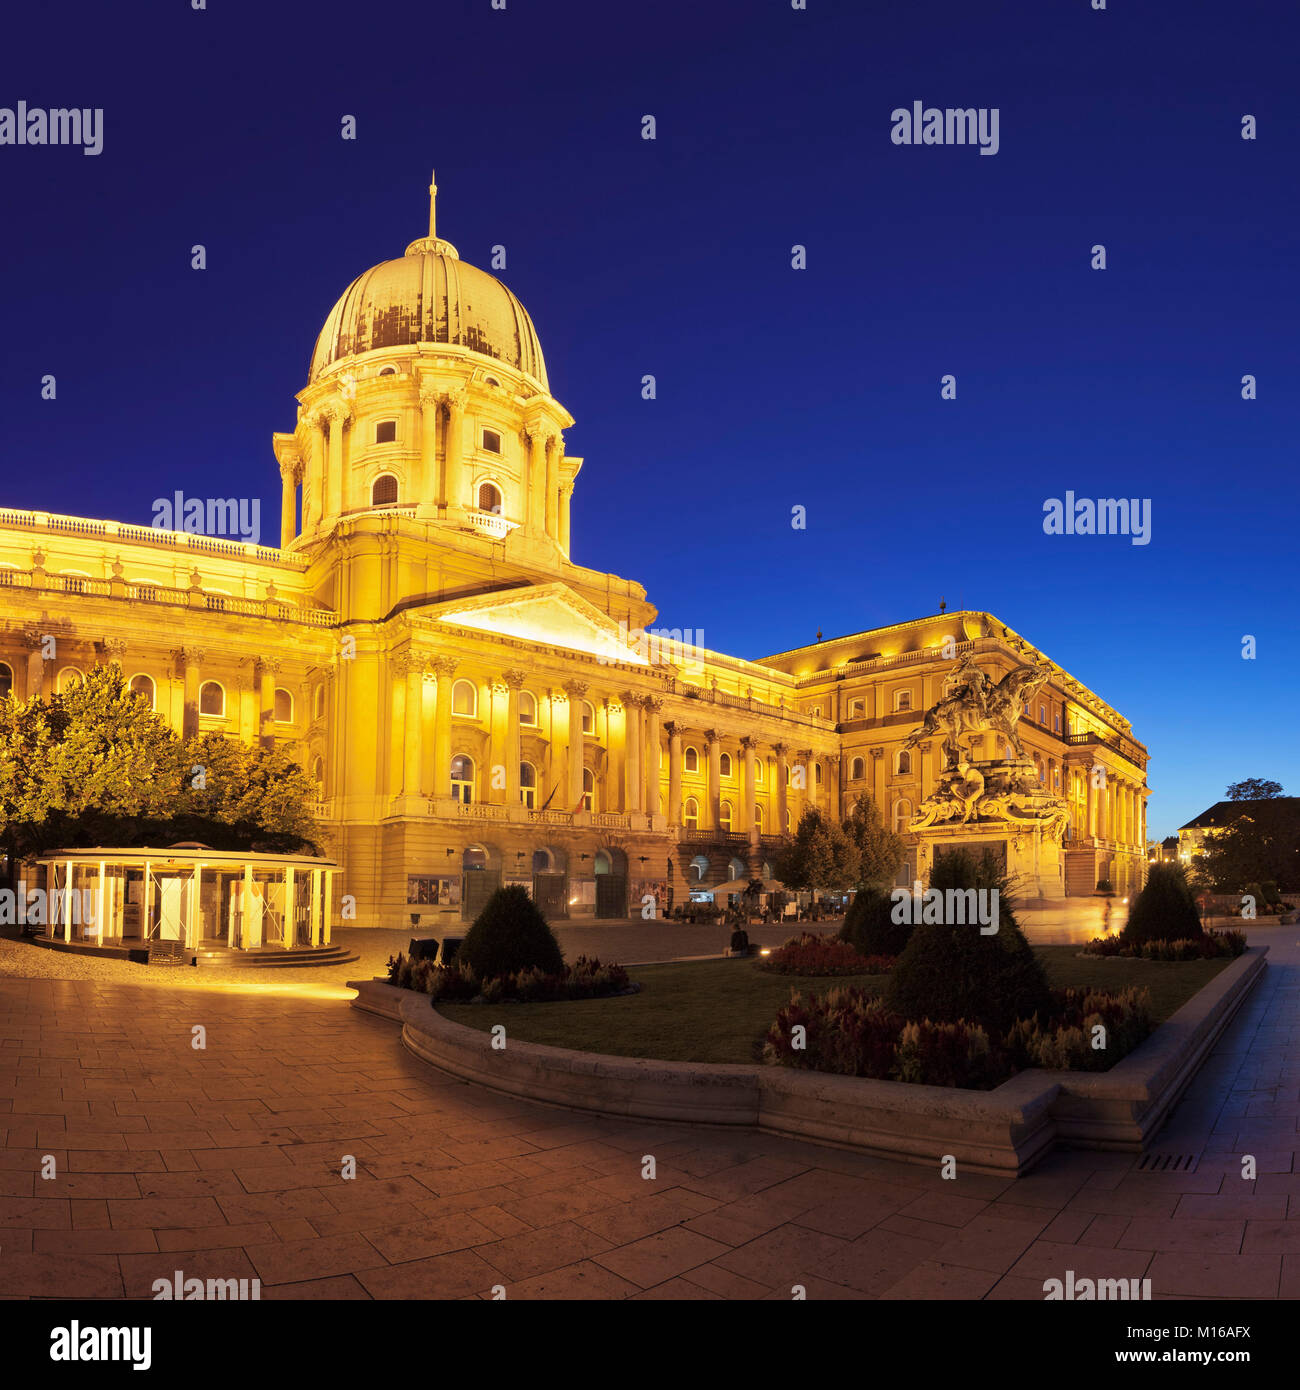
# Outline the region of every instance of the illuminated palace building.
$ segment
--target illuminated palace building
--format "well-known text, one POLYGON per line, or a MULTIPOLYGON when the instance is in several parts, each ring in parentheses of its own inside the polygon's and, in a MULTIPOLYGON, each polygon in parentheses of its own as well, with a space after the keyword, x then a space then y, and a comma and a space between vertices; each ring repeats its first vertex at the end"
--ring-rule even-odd
MULTIPOLYGON (((22 696, 64 686, 96 663, 115 662, 177 731, 214 730, 292 748, 320 786, 319 816, 334 860, 334 911, 350 895, 358 924, 396 926, 470 912, 495 883, 523 881, 555 916, 639 914, 646 894, 682 902, 690 886, 768 873, 775 850, 808 804, 839 817, 863 791, 903 830, 941 771, 939 739, 906 753, 900 745, 952 677, 951 652, 975 654, 994 679, 1039 652, 985 612, 941 614, 752 661, 700 649, 683 633, 642 641, 656 614, 639 583, 582 567, 572 556, 569 503, 584 460, 565 452, 572 417, 551 393, 538 333, 518 297, 436 235, 431 202, 429 234, 356 278, 331 310, 318 336, 292 430, 272 436, 283 490, 279 549, 196 533, 34 512, 0 511, 0 682, 22 696)), ((1058 667, 1019 725, 1042 780, 1071 804, 1061 893, 1091 893, 1100 877, 1131 886, 1145 858, 1145 750, 1118 713, 1058 667), (1099 762, 1107 769, 1104 789, 1086 774, 1099 762)))

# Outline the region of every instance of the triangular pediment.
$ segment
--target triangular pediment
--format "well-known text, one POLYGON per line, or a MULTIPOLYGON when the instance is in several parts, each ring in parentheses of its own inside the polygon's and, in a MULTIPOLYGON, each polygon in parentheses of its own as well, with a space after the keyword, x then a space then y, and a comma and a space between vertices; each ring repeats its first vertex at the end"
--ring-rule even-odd
POLYGON ((646 666, 650 664, 644 652, 629 644, 627 629, 561 582, 454 600, 423 611, 425 620, 489 633, 523 641, 545 649, 558 648, 594 656, 604 661, 646 666))

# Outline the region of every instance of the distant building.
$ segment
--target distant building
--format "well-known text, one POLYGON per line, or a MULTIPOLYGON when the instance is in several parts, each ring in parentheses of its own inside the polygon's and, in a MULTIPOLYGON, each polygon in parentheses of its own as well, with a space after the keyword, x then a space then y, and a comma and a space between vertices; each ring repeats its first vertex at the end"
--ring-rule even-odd
POLYGON ((1217 802, 1178 830, 1178 861, 1188 865, 1194 857, 1204 852, 1209 841, 1240 819, 1251 818, 1253 809, 1279 801, 1300 804, 1300 796, 1262 799, 1226 800, 1217 802))

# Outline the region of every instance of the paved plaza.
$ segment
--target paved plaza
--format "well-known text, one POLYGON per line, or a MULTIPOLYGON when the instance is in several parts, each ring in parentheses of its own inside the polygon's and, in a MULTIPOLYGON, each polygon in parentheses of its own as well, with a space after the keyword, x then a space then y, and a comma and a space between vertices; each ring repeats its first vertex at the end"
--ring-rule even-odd
POLYGON ((503 1285, 509 1298, 790 1299, 797 1284, 812 1298, 1042 1298, 1046 1278, 1150 1277, 1155 1298, 1300 1298, 1300 1040, 1300 930, 1264 927, 1271 965, 1156 1143, 1156 1151, 1200 1155, 1193 1173, 1138 1173, 1133 1156, 1059 1152, 1021 1180, 964 1175, 947 1182, 928 1169, 751 1133, 598 1119, 501 1096, 448 1078, 404 1052, 395 1025, 352 1010, 332 984, 304 996, 280 980, 256 992, 237 986, 177 990, 91 979, 0 978, 0 1297, 150 1297, 155 1278, 260 1278, 263 1298, 474 1298, 503 1285), (1254 1154, 1259 1176, 1243 1181, 1241 1154, 1254 1154), (643 1155, 655 1156, 656 1178, 642 1178, 643 1155), (346 1154, 356 1157, 356 1177, 340 1176, 346 1154))

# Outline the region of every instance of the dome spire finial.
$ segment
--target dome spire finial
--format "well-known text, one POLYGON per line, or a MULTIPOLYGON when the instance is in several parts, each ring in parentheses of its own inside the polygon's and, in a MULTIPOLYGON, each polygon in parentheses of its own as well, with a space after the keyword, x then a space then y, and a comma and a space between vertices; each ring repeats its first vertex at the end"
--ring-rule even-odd
POLYGON ((436 197, 437 193, 436 170, 431 170, 431 181, 428 187, 429 197, 429 212, 428 233, 426 237, 419 238, 408 245, 405 254, 409 256, 413 255, 432 254, 458 259, 456 248, 449 243, 438 237, 436 229, 436 197))

